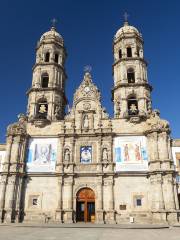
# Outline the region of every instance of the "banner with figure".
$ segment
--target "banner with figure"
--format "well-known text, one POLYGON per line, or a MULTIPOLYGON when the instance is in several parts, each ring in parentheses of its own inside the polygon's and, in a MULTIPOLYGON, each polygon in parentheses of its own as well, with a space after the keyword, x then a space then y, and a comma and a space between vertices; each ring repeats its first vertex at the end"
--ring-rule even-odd
POLYGON ((55 138, 31 138, 29 142, 28 152, 27 155, 27 159, 26 168, 27 172, 54 172, 55 170, 56 161, 57 149, 57 139, 55 138))
POLYGON ((114 160, 116 163, 116 171, 143 171, 148 170, 148 159, 146 143, 146 138, 143 136, 133 136, 129 137, 124 136, 120 137, 116 137, 114 140, 114 160))

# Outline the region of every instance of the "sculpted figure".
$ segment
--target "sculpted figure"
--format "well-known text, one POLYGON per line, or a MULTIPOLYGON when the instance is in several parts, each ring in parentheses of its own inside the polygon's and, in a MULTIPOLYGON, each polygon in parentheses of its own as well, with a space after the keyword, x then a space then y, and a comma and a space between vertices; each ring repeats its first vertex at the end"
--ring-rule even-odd
POLYGON ((83 121, 83 127, 85 128, 89 128, 89 122, 88 115, 85 115, 83 121))

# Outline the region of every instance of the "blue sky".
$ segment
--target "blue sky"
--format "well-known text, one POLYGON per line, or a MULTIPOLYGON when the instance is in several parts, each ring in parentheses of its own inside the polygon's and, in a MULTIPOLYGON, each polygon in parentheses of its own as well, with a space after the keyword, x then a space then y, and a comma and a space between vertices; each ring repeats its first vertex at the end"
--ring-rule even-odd
POLYGON ((36 42, 45 31, 49 30, 51 24, 50 20, 54 17, 58 19, 57 29, 62 35, 64 39, 68 54, 66 65, 66 69, 68 77, 66 88, 66 93, 71 106, 74 91, 79 85, 83 77, 83 70, 84 66, 90 64, 92 67, 92 72, 93 80, 101 91, 103 104, 111 116, 113 113, 113 106, 111 102, 111 88, 113 87, 112 70, 113 57, 112 54, 112 45, 113 37, 116 32, 123 24, 123 14, 126 10, 130 15, 129 20, 130 24, 136 26, 143 35, 145 52, 145 57, 148 62, 148 79, 154 90, 152 94, 153 107, 159 109, 161 113, 161 117, 166 119, 171 123, 172 135, 173 138, 180 138, 180 112, 179 108, 180 80, 178 69, 180 69, 180 63, 179 59, 180 53, 180 1, 176 0, 157 1, 129 0, 75 0, 32 0, 28 1, 16 0, 2 0, 0 3, 0 27, 1 31, 0 44, 1 48, 0 61, 0 69, 1 73, 0 78, 1 85, 0 104, 1 115, 0 122, 0 142, 4 142, 6 129, 7 125, 17 120, 17 115, 22 112, 26 112, 27 99, 26 92, 31 85, 32 75, 32 69, 35 59, 35 50, 36 42))

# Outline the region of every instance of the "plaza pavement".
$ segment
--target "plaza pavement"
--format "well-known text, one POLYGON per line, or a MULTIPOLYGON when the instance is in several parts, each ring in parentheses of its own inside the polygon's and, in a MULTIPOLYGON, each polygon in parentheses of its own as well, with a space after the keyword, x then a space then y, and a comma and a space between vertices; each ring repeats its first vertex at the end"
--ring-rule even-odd
POLYGON ((60 225, 56 224, 44 224, 40 225, 36 224, 1 224, 0 227, 0 240, 62 240, 180 240, 180 226, 174 227, 169 227, 166 225, 111 225, 80 224, 76 224, 70 225, 64 224, 60 225))

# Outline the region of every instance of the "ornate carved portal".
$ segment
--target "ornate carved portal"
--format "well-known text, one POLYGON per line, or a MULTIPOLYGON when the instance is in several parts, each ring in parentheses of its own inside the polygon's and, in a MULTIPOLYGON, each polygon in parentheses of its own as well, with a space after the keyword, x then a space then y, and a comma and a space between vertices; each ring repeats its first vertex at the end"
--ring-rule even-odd
POLYGON ((95 195, 93 191, 89 188, 82 188, 77 194, 76 211, 76 221, 79 222, 94 222, 95 220, 95 195))

